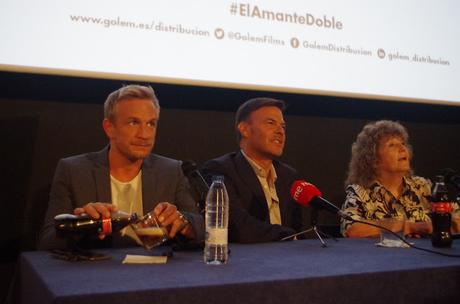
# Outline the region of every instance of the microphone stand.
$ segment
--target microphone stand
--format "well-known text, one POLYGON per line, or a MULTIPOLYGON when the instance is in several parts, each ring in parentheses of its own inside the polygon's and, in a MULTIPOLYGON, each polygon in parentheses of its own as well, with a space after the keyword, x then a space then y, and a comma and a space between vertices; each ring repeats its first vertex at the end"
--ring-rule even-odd
POLYGON ((331 238, 336 241, 338 241, 336 238, 328 234, 323 232, 318 228, 317 224, 318 214, 318 210, 317 208, 313 208, 311 214, 311 226, 307 229, 281 239, 281 241, 292 239, 297 236, 305 234, 310 232, 313 231, 320 242, 323 248, 327 247, 327 243, 323 237, 326 238, 331 238))
POLYGON ((312 229, 321 243, 322 248, 323 247, 327 247, 327 243, 321 236, 322 232, 318 229, 317 224, 318 212, 319 211, 315 208, 314 207, 311 213, 311 228, 309 229, 312 229))

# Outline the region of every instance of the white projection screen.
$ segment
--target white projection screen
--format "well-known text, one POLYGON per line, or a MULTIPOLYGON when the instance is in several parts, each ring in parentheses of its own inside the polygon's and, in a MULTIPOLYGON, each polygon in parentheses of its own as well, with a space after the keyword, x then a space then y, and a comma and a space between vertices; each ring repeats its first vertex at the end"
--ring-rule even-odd
POLYGON ((142 81, 275 91, 429 103, 460 104, 460 0, 390 0, 380 1, 358 0, 237 1, 111 0, 0 0, 0 70, 6 71, 142 81))

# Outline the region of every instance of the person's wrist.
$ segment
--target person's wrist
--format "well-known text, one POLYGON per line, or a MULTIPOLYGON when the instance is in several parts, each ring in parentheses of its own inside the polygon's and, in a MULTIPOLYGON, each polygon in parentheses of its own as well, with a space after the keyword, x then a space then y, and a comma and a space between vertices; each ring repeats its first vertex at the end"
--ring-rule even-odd
POLYGON ((187 229, 190 225, 190 222, 185 215, 180 212, 179 213, 179 218, 182 223, 181 227, 177 230, 184 235, 187 229))

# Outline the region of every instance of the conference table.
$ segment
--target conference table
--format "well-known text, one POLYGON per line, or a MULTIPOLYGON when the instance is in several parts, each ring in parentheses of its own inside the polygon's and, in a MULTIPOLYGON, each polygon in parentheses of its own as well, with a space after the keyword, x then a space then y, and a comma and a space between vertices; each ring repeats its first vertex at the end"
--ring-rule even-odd
MULTIPOLYGON (((53 258, 48 251, 23 252, 20 258, 18 273, 18 291, 16 301, 23 303, 90 303, 105 304, 130 303, 325 303, 460 303, 460 258, 448 257, 409 248, 393 248, 377 247, 374 239, 348 239, 328 240, 328 247, 323 248, 317 239, 257 244, 230 244, 231 253, 228 264, 219 266, 207 265, 203 262, 202 250, 188 251, 175 251, 165 264, 121 264, 127 254, 159 254, 160 247, 150 253, 142 248, 111 249, 102 251, 112 258, 108 260, 71 262, 53 258)), ((452 248, 435 250, 450 254, 460 254, 460 243, 454 243, 452 248)), ((430 241, 426 239, 414 240, 418 247, 432 249, 430 241)))

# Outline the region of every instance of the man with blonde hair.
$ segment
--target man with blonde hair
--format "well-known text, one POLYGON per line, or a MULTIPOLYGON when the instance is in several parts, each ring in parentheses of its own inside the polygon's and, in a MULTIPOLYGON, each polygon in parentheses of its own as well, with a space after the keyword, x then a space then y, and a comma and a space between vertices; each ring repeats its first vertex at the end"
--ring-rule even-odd
MULTIPOLYGON (((86 213, 92 218, 109 217, 113 211, 120 210, 131 213, 145 214, 153 210, 162 225, 167 228, 170 238, 199 241, 204 238, 202 217, 198 214, 193 200, 189 192, 188 183, 181 170, 181 162, 151 153, 154 145, 160 113, 159 103, 152 88, 147 86, 129 85, 116 90, 109 95, 104 105, 104 116, 102 127, 109 140, 109 144, 103 150, 62 159, 58 162, 50 194, 50 199, 44 226, 40 236, 39 248, 44 249, 62 248, 66 243, 55 236, 53 219, 57 214, 68 213, 79 215, 86 213)), ((124 238, 114 235, 100 241, 94 240, 95 245, 112 246, 122 246, 135 244, 128 238, 124 238)))

